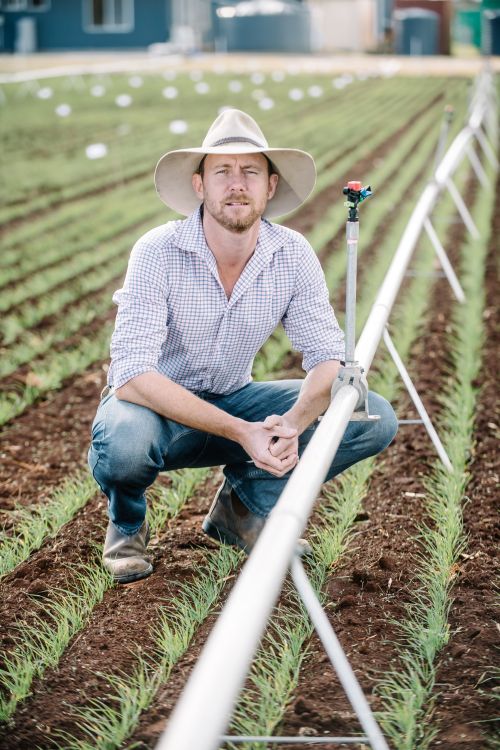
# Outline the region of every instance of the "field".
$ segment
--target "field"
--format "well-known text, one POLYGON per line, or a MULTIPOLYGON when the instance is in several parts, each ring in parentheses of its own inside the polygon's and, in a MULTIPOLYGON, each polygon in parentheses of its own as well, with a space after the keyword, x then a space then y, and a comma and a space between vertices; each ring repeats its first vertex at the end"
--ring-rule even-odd
MULTIPOLYGON (((254 114, 272 145, 302 148, 314 154, 318 169, 317 189, 305 205, 282 221, 306 235, 319 255, 338 317, 343 319, 345 266, 343 186, 349 178, 371 183, 376 194, 361 209, 357 323, 361 329, 412 210, 432 171, 445 105, 455 108, 447 143, 465 124, 471 81, 463 78, 304 74, 292 69, 264 73, 184 72, 169 68, 163 74, 78 76, 4 86, 0 91, 3 178, 0 212, 0 513, 3 527, 0 566, 0 750, 153 748, 244 560, 238 552, 219 547, 201 532, 201 523, 220 480, 219 470, 187 470, 164 475, 149 491, 154 575, 129 586, 115 587, 99 563, 107 518, 105 501, 85 468, 90 427, 106 377, 109 341, 115 314, 111 295, 121 284, 132 244, 144 231, 175 217, 155 196, 152 175, 157 158, 168 149, 198 145, 221 106, 232 105, 254 114)), ((367 460, 324 488, 306 533, 314 549, 308 569, 335 629, 393 750, 484 750, 498 747, 498 586, 495 576, 499 536, 495 507, 498 472, 499 413, 496 392, 499 341, 494 306, 500 224, 497 177, 489 167, 490 188, 483 188, 464 162, 455 179, 480 231, 480 240, 472 240, 446 196, 432 218, 466 293, 466 303, 458 305, 427 241, 420 242, 391 318, 391 335, 454 463, 452 473, 445 472, 422 425, 402 425, 394 442, 378 460, 367 460)), ((286 585, 228 729, 231 733, 317 736, 359 734, 358 723, 290 586, 286 585)), ((254 378, 302 377, 300 358, 279 329, 256 357, 254 378)), ((390 399, 402 420, 417 416, 391 360, 381 344, 369 379, 371 387, 390 399)), ((262 750, 266 744, 252 742, 243 747, 262 750)))

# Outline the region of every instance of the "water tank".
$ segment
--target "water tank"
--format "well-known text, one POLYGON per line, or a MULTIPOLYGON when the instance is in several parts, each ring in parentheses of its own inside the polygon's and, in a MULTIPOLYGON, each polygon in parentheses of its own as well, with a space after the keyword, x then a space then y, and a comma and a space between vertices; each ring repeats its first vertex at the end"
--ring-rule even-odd
POLYGON ((249 0, 232 5, 220 5, 216 8, 217 26, 217 37, 225 40, 225 46, 228 51, 267 51, 307 53, 311 52, 311 26, 309 9, 300 3, 281 0, 249 0))
POLYGON ((438 54, 450 54, 451 50, 451 28, 453 12, 453 5, 451 0, 395 0, 395 10, 410 10, 419 9, 433 12, 438 14, 439 18, 439 31, 438 54))
POLYGON ((395 45, 395 53, 403 55, 439 55, 439 17, 437 13, 421 9, 395 10, 394 17, 395 45))
POLYGON ((500 11, 486 10, 483 15, 484 24, 483 29, 483 40, 482 49, 485 55, 500 55, 500 11))
POLYGON ((36 27, 36 20, 32 17, 21 17, 16 22, 15 52, 19 54, 31 54, 35 52, 37 48, 36 27))

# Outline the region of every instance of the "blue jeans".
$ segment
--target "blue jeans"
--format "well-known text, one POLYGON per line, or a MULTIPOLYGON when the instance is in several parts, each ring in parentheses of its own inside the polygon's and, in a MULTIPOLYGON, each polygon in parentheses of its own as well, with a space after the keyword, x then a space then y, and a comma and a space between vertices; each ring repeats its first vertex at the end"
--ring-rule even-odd
MULTIPOLYGON (((241 446, 234 441, 184 426, 161 416, 148 408, 117 399, 112 392, 100 402, 92 427, 92 441, 89 452, 89 465, 94 477, 109 501, 110 520, 124 534, 134 534, 140 529, 146 514, 145 489, 153 483, 159 472, 182 468, 205 467, 224 465, 224 474, 245 506, 256 515, 266 517, 278 500, 290 474, 278 478, 255 466, 241 446)), ((380 415, 380 420, 371 422, 350 422, 325 480, 330 479, 362 459, 379 453, 391 442, 397 431, 397 420, 390 404, 375 392, 369 392, 369 413, 380 415)), ((296 402, 303 380, 286 380, 269 382, 253 382, 228 395, 201 394, 201 397, 228 413, 248 421, 261 421, 271 414, 284 414, 296 402)), ((318 426, 316 421, 299 437, 299 452, 300 456, 318 426)))

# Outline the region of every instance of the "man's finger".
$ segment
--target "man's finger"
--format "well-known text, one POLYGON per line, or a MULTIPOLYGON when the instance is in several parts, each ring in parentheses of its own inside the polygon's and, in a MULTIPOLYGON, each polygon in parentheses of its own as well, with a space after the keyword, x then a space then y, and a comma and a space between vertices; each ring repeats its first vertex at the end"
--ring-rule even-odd
POLYGON ((272 437, 285 438, 292 438, 297 435, 297 429, 280 425, 276 425, 275 427, 271 428, 272 433, 272 437))
POLYGON ((256 466, 272 474, 272 475, 280 478, 290 471, 296 464, 298 460, 298 455, 294 452, 287 456, 283 460, 279 460, 271 464, 269 461, 261 461, 253 460, 256 466))
POLYGON ((269 415, 264 421, 262 424, 267 429, 269 429, 275 426, 282 424, 282 420, 283 418, 278 415, 269 415))
POLYGON ((284 438, 278 438, 270 444, 269 448, 269 452, 275 457, 279 458, 283 458, 283 453, 290 451, 290 448, 293 448, 296 442, 295 438, 286 439, 284 438))

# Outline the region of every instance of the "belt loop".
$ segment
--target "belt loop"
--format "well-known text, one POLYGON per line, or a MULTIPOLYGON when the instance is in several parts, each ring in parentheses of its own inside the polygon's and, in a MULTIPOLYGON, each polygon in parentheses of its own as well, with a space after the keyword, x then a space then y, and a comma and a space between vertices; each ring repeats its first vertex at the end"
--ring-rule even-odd
POLYGON ((109 385, 106 385, 101 392, 100 399, 101 400, 102 400, 112 393, 114 392, 114 387, 109 385))

